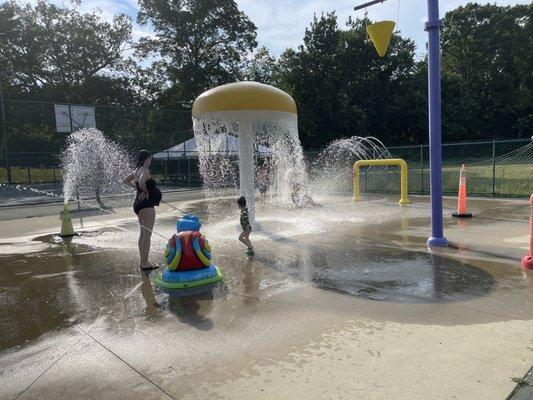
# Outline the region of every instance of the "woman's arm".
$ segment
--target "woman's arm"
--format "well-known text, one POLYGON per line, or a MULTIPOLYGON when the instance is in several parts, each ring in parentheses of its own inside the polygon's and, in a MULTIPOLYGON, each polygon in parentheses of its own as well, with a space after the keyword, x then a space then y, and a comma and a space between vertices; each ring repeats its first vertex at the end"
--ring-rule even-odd
POLYGON ((134 178, 134 173, 130 173, 130 174, 126 176, 123 180, 123 183, 135 189, 137 188, 133 182, 134 178))
POLYGON ((140 200, 143 200, 144 198, 148 198, 149 194, 149 193, 146 187, 146 181, 150 178, 150 174, 147 168, 142 168, 138 181, 139 187, 141 188, 142 192, 140 200))

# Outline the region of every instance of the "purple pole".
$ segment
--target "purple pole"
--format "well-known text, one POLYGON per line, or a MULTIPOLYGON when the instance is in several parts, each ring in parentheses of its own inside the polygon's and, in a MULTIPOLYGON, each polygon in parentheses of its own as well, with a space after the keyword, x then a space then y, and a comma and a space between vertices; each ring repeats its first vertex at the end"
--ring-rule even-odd
POLYGON ((425 25, 425 29, 428 33, 428 91, 429 113, 429 134, 430 156, 430 196, 431 212, 432 232, 431 236, 427 241, 428 246, 437 246, 444 247, 448 245, 447 239, 443 235, 442 193, 441 170, 442 149, 441 126, 441 103, 440 50, 440 29, 443 23, 439 18, 438 0, 428 0, 428 21, 425 25))

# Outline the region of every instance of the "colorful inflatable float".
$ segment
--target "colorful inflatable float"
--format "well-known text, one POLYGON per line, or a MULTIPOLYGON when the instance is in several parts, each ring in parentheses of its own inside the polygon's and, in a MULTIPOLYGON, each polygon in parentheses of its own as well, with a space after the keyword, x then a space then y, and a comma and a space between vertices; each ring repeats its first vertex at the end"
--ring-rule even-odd
POLYGON ((201 225, 198 216, 187 214, 177 221, 177 233, 170 238, 165 250, 164 255, 166 261, 167 267, 162 273, 156 276, 154 280, 155 284, 163 288, 170 289, 186 289, 211 284, 221 281, 223 278, 218 268, 211 263, 211 248, 207 239, 199 232, 201 225))

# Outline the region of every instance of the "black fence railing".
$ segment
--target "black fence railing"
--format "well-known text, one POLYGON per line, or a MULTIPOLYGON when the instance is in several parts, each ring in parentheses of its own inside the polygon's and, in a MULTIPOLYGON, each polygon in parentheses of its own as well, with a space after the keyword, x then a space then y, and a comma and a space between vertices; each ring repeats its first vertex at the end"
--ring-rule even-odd
MULTIPOLYGON (((12 195, 7 186, 26 185, 26 191, 32 191, 39 187, 53 188, 54 194, 61 183, 60 153, 65 146, 69 131, 78 129, 83 125, 95 126, 106 134, 108 138, 118 143, 133 155, 139 148, 145 148, 155 153, 168 149, 193 137, 190 110, 169 110, 139 107, 121 107, 115 106, 62 104, 46 102, 5 100, 2 105, 4 109, 2 131, 5 140, 0 141, 0 183, 3 189, 0 194, 0 204, 12 195)), ((526 197, 533 191, 533 146, 529 140, 499 140, 495 141, 452 143, 443 145, 443 194, 456 194, 461 163, 467 166, 468 190, 471 195, 501 197, 526 197)), ((154 160, 152 167, 153 173, 161 183, 175 187, 196 188, 202 185, 196 152, 184 150, 177 153, 168 150, 154 160)), ((427 145, 388 147, 392 156, 406 160, 409 167, 409 192, 413 194, 429 194, 429 150, 427 145)), ((399 192, 399 171, 394 168, 370 168, 362 171, 362 191, 381 193, 399 192)), ((305 156, 311 165, 318 153, 309 152, 305 156)))
MULTIPOLYGON (((476 196, 501 197, 528 197, 533 191, 533 143, 529 140, 500 141, 477 142, 453 143, 443 145, 442 170, 442 177, 443 193, 448 196, 457 194, 459 179, 459 173, 462 163, 466 168, 467 172, 468 194, 476 196)), ((427 145, 414 146, 394 147, 387 148, 393 157, 405 159, 409 168, 409 194, 429 194, 429 149, 427 145)), ((381 168, 369 168, 362 178, 362 189, 368 192, 381 193, 394 193, 399 192, 400 173, 396 168, 381 168)))

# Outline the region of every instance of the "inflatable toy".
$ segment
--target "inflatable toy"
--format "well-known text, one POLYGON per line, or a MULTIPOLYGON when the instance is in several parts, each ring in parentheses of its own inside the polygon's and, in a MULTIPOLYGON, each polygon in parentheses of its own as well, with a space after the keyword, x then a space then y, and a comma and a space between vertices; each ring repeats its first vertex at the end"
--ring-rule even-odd
POLYGON ((211 263, 211 248, 206 238, 199 232, 201 223, 198 217, 190 214, 186 214, 177 221, 177 233, 170 238, 164 252, 164 255, 167 267, 161 274, 157 275, 154 281, 158 286, 169 289, 181 289, 195 287, 210 284, 222 280, 222 276, 218 268, 211 263))
POLYGON ((217 266, 216 267, 212 265, 201 269, 179 272, 172 271, 165 269, 162 274, 156 276, 155 283, 159 286, 168 289, 182 289, 196 287, 218 282, 223 278, 217 266))

